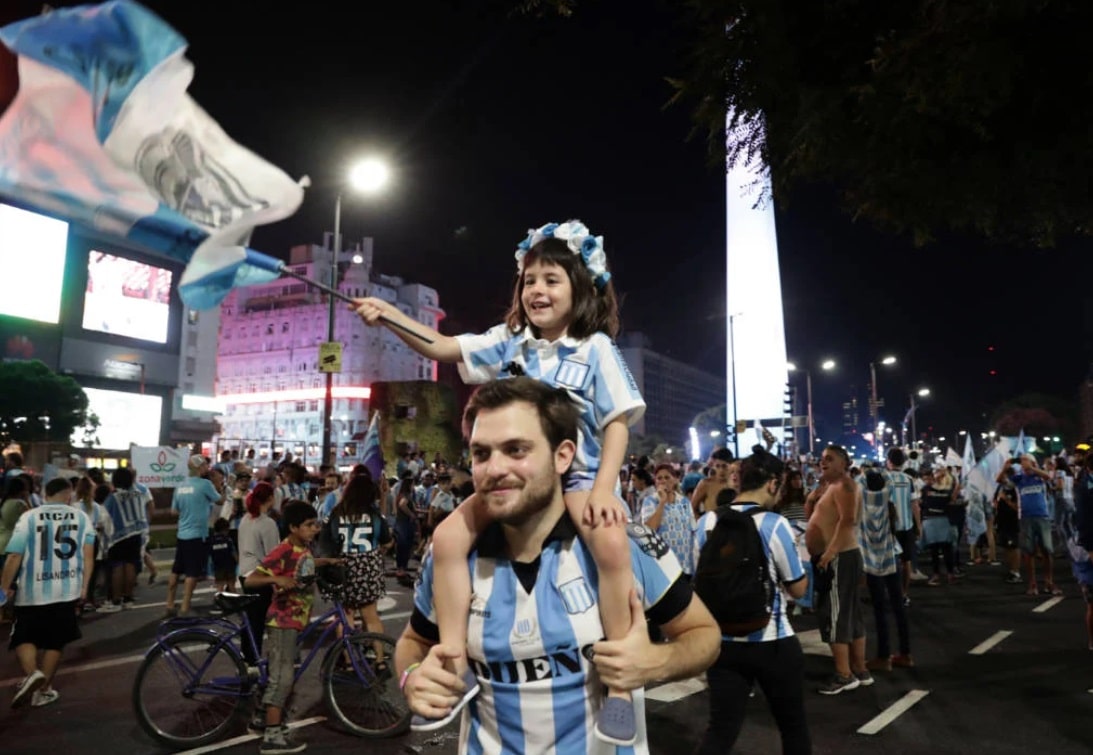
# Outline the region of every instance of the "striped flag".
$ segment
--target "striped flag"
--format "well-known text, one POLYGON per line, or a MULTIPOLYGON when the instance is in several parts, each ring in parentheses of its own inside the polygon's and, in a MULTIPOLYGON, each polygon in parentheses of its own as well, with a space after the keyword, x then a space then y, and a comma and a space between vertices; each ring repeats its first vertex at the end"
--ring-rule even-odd
POLYGON ((362 463, 367 467, 372 476, 372 479, 378 483, 383 477, 385 464, 379 436, 379 428, 380 412, 375 412, 372 416, 364 440, 361 456, 362 463))
POLYGON ((18 204, 164 254, 187 265, 180 281, 180 296, 191 309, 215 307, 233 287, 278 278, 283 262, 246 247, 253 227, 289 217, 301 206, 306 179, 297 184, 288 175, 232 140, 186 93, 195 69, 185 56, 187 41, 153 13, 131 0, 58 9, 0 28, 0 56, 15 56, 19 90, 0 115, 0 195, 18 204))
POLYGON ((962 472, 963 482, 966 482, 968 477, 975 466, 976 462, 973 446, 970 433, 966 434, 965 446, 963 451, 962 472))

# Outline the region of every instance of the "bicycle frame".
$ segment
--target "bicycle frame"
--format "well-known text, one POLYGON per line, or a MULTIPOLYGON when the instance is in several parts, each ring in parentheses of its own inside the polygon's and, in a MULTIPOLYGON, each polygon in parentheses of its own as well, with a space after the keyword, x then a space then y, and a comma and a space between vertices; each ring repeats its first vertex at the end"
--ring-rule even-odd
MULTIPOLYGON (((214 641, 217 649, 224 648, 232 655, 242 655, 240 641, 247 640, 254 648, 254 633, 246 613, 240 613, 241 621, 237 623, 227 618, 209 617, 176 617, 162 623, 157 630, 155 645, 150 649, 149 654, 157 647, 168 647, 164 642, 177 632, 201 632, 214 641)), ((340 627, 343 637, 358 631, 349 619, 339 601, 334 600, 333 605, 300 632, 296 641, 297 649, 301 648, 312 638, 317 638, 309 652, 300 663, 294 674, 294 686, 308 669, 320 650, 325 650, 332 632, 336 637, 340 627)), ((215 685, 205 691, 213 694, 241 696, 247 693, 252 685, 245 682, 232 690, 215 685)), ((188 663, 181 663, 192 680, 201 679, 208 665, 215 656, 214 651, 202 666, 194 668, 188 663)), ((255 683, 262 687, 268 684, 268 661, 262 657, 258 662, 259 676, 255 683)), ((355 660, 350 659, 355 671, 360 672, 355 660)))

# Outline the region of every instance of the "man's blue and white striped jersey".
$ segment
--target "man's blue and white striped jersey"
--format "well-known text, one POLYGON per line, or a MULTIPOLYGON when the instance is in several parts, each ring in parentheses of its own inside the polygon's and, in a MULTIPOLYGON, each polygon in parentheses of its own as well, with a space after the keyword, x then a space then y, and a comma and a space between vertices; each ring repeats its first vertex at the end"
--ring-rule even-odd
MULTIPOLYGON (((638 739, 633 747, 610 746, 593 736, 594 715, 602 701, 603 687, 588 656, 591 645, 604 637, 597 596, 598 580, 596 565, 568 516, 564 514, 544 544, 537 571, 532 564, 515 564, 505 557, 504 535, 496 524, 481 536, 468 562, 472 583, 467 652, 470 663, 483 689, 464 711, 458 752, 494 755, 522 753, 592 753, 596 755, 642 755, 648 752, 642 690, 633 690, 638 739), (529 593, 519 576, 535 579, 529 593)), ((690 605, 691 591, 671 550, 646 527, 628 524, 636 592, 653 620, 664 624, 690 605)), ((416 593, 413 626, 426 636, 436 636, 433 597, 433 563, 431 552, 423 565, 416 593)))
POLYGON ((912 503, 919 495, 912 478, 904 472, 896 470, 885 470, 880 473, 884 476, 889 494, 889 499, 894 504, 897 516, 896 528, 900 531, 911 529, 914 525, 912 503))
POLYGON ((130 489, 116 489, 110 493, 104 501, 103 505, 113 524, 113 531, 110 541, 109 546, 136 535, 140 535, 149 529, 146 500, 142 492, 135 487, 130 489))
POLYGON ((581 411, 578 429, 578 449, 570 473, 594 475, 600 467, 603 428, 617 417, 625 416, 628 427, 643 417, 646 405, 631 374, 614 342, 601 332, 582 340, 565 337, 553 342, 535 338, 529 329, 513 334, 506 324, 500 324, 479 335, 465 334, 457 337, 463 357, 459 370, 464 381, 471 384, 484 383, 497 378, 524 375, 540 380, 552 386, 565 388, 580 405, 581 411))
POLYGON ((55 503, 46 503, 23 514, 18 520, 6 549, 6 553, 18 553, 23 556, 18 575, 17 606, 33 606, 75 601, 81 596, 85 568, 91 568, 92 564, 85 564, 83 547, 94 543, 95 531, 90 518, 82 511, 70 505, 55 503))
POLYGON ((877 576, 884 576, 896 573, 899 568, 898 554, 902 552, 891 528, 888 509, 889 495, 887 490, 870 491, 863 485, 861 489, 863 499, 862 516, 859 532, 859 537, 865 573, 877 576))
MULTIPOLYGON (((787 519, 772 511, 754 517, 756 526, 764 544, 771 578, 777 588, 774 595, 771 618, 766 627, 745 636, 722 636, 722 642, 763 642, 776 640, 795 635, 788 620, 786 612, 786 600, 782 584, 795 582, 806 577, 797 548, 792 528, 787 519)), ((717 510, 704 513, 695 524, 694 559, 697 568, 699 555, 717 521, 717 510)), ((746 512, 755 508, 755 504, 744 503, 733 507, 740 511, 746 512)))

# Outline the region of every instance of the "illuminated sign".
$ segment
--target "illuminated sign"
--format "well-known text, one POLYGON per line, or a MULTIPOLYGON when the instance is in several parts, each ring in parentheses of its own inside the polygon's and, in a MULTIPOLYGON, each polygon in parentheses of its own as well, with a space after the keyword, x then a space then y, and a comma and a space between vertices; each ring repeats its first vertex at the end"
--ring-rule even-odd
POLYGON ((4 272, 4 292, 0 299, 0 314, 54 324, 59 322, 60 307, 68 234, 68 224, 39 214, 0 204, 0 267, 4 272))
MULTIPOLYGON (((241 394, 222 394, 216 398, 228 405, 241 404, 268 403, 278 401, 300 401, 319 400, 325 398, 325 388, 314 388, 312 389, 292 389, 277 391, 269 391, 241 394)), ((371 393, 370 387, 336 386, 332 388, 332 397, 336 399, 356 399, 369 400, 371 393)))

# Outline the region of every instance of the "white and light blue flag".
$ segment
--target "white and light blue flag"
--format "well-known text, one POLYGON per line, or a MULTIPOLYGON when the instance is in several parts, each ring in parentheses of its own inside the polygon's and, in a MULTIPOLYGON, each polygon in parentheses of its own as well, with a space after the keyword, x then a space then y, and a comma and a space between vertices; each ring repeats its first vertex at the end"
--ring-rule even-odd
POLYGON ((58 9, 0 28, 0 41, 16 56, 19 89, 0 117, 0 194, 13 202, 162 253, 187 265, 180 281, 180 296, 187 306, 200 310, 218 305, 232 287, 275 279, 284 263, 246 247, 253 227, 290 217, 302 203, 304 182, 297 183, 281 170, 234 142, 186 93, 195 69, 185 56, 187 41, 154 13, 131 0, 58 9))
POLYGON ((364 440, 361 456, 362 462, 368 469, 374 481, 379 482, 383 477, 385 464, 379 437, 379 430, 380 412, 375 412, 372 416, 364 440))

